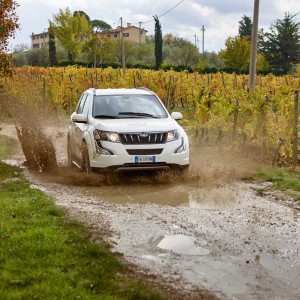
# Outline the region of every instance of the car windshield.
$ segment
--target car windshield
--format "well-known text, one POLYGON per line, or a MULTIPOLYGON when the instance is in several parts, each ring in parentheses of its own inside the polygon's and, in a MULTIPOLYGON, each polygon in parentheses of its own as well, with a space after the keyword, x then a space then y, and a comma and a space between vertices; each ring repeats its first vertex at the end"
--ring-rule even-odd
POLYGON ((140 95, 135 94, 131 95, 98 95, 94 96, 93 111, 93 117, 96 118, 167 118, 167 113, 160 101, 159 101, 155 95, 140 95))

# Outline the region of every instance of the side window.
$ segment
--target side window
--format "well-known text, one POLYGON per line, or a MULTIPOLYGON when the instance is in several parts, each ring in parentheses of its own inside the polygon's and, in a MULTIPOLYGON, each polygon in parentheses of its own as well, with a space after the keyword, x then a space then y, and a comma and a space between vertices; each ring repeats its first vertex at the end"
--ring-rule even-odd
POLYGON ((76 106, 75 111, 77 114, 78 112, 78 110, 81 102, 84 95, 85 94, 82 94, 79 99, 76 106))
POLYGON ((89 102, 89 98, 87 95, 86 100, 85 102, 82 110, 82 114, 87 117, 88 115, 89 106, 90 100, 89 102))
POLYGON ((76 112, 78 114, 82 114, 84 105, 85 103, 86 97, 87 99, 87 94, 83 94, 81 98, 79 104, 78 102, 78 106, 76 112))

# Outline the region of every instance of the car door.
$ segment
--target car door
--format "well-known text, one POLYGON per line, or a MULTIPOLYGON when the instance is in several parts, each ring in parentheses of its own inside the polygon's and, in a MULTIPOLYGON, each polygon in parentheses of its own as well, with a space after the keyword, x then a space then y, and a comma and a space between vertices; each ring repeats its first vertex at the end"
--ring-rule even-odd
MULTIPOLYGON (((81 123, 73 122, 74 126, 74 140, 73 138, 74 143, 73 145, 74 153, 75 157, 79 160, 81 160, 81 150, 83 135, 87 127, 87 123, 81 123)), ((87 119, 88 115, 89 99, 88 94, 83 94, 80 102, 77 108, 76 114, 83 114, 87 119)))

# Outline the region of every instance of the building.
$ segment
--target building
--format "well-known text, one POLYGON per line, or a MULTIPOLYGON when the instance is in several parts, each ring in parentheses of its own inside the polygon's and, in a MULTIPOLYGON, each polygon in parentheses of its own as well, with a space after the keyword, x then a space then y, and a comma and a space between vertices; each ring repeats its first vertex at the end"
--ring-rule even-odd
MULTIPOLYGON (((127 23, 127 27, 123 27, 123 35, 124 40, 129 40, 140 44, 146 42, 146 35, 147 31, 144 29, 131 25, 131 23, 127 23)), ((32 33, 31 38, 31 48, 41 48, 49 44, 49 33, 48 31, 44 31, 41 33, 36 34, 32 33)), ((114 40, 121 39, 121 35, 122 27, 120 26, 119 26, 115 29, 107 30, 99 32, 98 35, 100 36, 107 37, 114 40)))
POLYGON ((44 32, 36 34, 32 33, 31 38, 31 48, 41 48, 49 44, 49 32, 47 31, 44 32))
POLYGON ((107 37, 114 40, 121 39, 121 31, 123 31, 123 36, 124 40, 129 40, 140 44, 146 42, 146 35, 147 31, 144 29, 131 25, 131 23, 127 23, 127 27, 123 27, 119 26, 115 29, 108 30, 102 31, 97 34, 100 36, 107 37))

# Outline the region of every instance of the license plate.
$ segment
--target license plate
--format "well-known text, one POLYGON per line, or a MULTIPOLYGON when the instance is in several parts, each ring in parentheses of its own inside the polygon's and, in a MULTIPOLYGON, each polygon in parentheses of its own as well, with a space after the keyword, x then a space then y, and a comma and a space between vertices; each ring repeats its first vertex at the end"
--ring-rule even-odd
POLYGON ((135 163, 146 163, 144 162, 155 163, 156 161, 156 157, 154 156, 135 156, 135 163))

